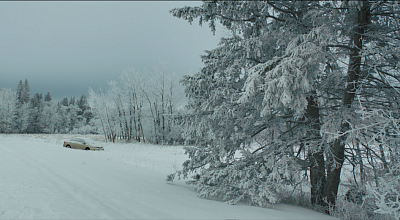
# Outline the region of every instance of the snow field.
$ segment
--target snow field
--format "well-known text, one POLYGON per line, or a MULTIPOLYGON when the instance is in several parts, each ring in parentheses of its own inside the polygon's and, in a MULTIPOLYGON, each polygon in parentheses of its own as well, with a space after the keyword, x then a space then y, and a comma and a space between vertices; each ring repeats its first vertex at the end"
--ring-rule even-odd
POLYGON ((220 201, 197 198, 197 193, 182 180, 175 180, 172 184, 165 181, 167 175, 181 168, 182 162, 187 159, 182 146, 161 146, 136 143, 137 144, 107 143, 101 142, 101 136, 88 136, 96 141, 97 145, 106 147, 104 151, 87 151, 63 148, 62 142, 72 137, 68 135, 0 135, 0 204, 0 219, 334 219, 334 218, 302 208, 285 205, 277 205, 272 209, 262 208, 240 204, 232 206, 220 201))

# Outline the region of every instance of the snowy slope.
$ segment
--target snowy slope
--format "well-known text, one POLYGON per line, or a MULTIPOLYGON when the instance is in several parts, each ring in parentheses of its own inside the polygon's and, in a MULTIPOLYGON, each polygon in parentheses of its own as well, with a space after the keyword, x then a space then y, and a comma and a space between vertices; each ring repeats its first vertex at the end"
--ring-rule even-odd
POLYGON ((196 197, 197 193, 182 181, 175 181, 172 185, 165 182, 166 175, 180 168, 180 164, 187 158, 181 146, 160 146, 140 144, 112 144, 97 142, 105 147, 105 151, 97 152, 62 148, 62 142, 69 136, 0 135, 0 219, 335 219, 328 216, 301 208, 284 205, 278 205, 273 209, 261 208, 242 204, 232 206, 220 201, 209 200, 196 197))

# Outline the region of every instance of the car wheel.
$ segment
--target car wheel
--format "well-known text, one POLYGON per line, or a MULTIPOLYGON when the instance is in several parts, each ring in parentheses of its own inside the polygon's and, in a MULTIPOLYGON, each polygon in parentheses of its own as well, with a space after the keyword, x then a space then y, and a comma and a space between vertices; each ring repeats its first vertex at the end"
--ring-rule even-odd
POLYGON ((65 146, 68 148, 71 148, 71 146, 69 145, 65 146))
POLYGON ((88 147, 86 147, 85 150, 90 150, 90 148, 88 147))

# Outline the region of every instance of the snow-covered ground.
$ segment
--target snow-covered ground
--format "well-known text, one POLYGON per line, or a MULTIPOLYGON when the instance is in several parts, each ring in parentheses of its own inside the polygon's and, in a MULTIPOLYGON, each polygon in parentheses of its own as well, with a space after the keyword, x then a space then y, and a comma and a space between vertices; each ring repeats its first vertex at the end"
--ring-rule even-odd
MULTIPOLYGON (((169 183, 165 181, 167 175, 180 168, 183 161, 187 158, 181 146, 162 146, 143 144, 112 144, 97 141, 97 144, 105 147, 105 151, 96 152, 62 148, 63 141, 72 137, 65 135, 0 135, 0 219, 335 219, 325 215, 298 207, 278 204, 273 209, 250 206, 245 204, 231 205, 218 201, 198 198, 196 192, 182 180, 169 183)), ((95 139, 102 139, 97 137, 91 137, 95 139)))

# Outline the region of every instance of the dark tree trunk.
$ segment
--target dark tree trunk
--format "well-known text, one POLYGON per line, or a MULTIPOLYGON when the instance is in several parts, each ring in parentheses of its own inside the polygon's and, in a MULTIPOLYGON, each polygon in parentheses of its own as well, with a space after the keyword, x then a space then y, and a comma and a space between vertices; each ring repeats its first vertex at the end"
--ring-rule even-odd
MULTIPOLYGON (((341 169, 344 161, 344 152, 345 146, 343 138, 340 138, 333 143, 331 147, 332 156, 327 162, 329 163, 328 166, 329 167, 327 171, 327 182, 325 190, 324 196, 326 200, 324 204, 327 208, 330 206, 334 206, 335 204, 339 186, 340 180, 341 169)), ((328 214, 329 213, 329 209, 326 209, 328 214)))
MULTIPOLYGON (((323 198, 325 187, 326 181, 325 174, 325 170, 323 149, 318 146, 310 146, 309 152, 308 159, 310 163, 310 172, 311 194, 311 203, 314 205, 323 205, 323 198)), ((314 143, 318 143, 321 138, 320 135, 320 121, 319 110, 314 96, 315 92, 314 94, 307 98, 308 104, 306 111, 306 115, 308 119, 311 123, 311 129, 308 136, 312 137, 314 143)))
MULTIPOLYGON (((365 26, 369 24, 369 1, 360 1, 361 7, 357 7, 357 25, 354 29, 354 33, 352 37, 352 42, 353 48, 349 57, 349 63, 347 77, 347 85, 344 92, 342 104, 342 108, 350 108, 355 96, 355 93, 358 87, 358 83, 361 72, 361 56, 360 52, 363 47, 363 36, 367 27, 365 26)), ((346 135, 342 135, 331 145, 332 159, 328 161, 330 169, 327 170, 327 183, 325 191, 325 196, 326 200, 325 207, 334 206, 336 201, 340 180, 340 176, 344 158, 346 135)), ((348 123, 344 122, 341 126, 341 133, 348 131, 350 127, 348 123)), ((329 212, 328 208, 326 212, 329 212)))
POLYGON ((323 200, 326 182, 325 174, 324 157, 323 152, 319 151, 318 152, 312 153, 310 159, 309 159, 311 163, 310 170, 311 193, 311 202, 313 205, 317 205, 322 206, 323 204, 323 200))

